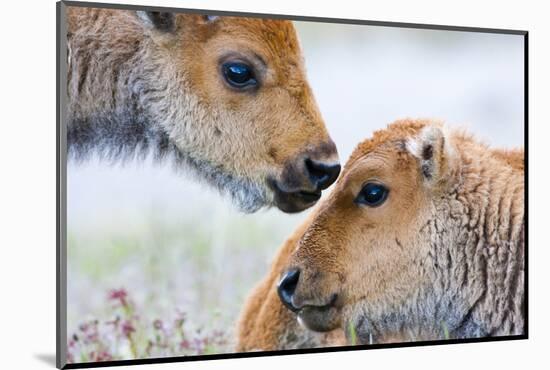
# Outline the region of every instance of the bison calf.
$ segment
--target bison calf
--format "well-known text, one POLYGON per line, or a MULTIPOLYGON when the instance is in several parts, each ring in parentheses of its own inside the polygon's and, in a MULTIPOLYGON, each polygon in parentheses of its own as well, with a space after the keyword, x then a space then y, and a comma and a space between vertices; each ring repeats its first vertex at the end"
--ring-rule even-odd
POLYGON ((490 148, 461 131, 448 131, 440 124, 422 120, 405 120, 394 123, 357 147, 345 167, 331 195, 317 206, 310 217, 282 247, 269 274, 248 299, 239 324, 238 350, 266 350, 354 343, 380 343, 437 339, 511 335, 524 333, 524 177, 523 150, 504 151, 490 148))
POLYGON ((67 49, 68 146, 71 157, 82 159, 96 153, 111 160, 118 160, 151 153, 158 159, 171 157, 178 168, 191 169, 200 178, 231 197, 242 211, 253 212, 262 207, 275 206, 286 212, 299 212, 313 205, 321 197, 321 192, 334 182, 340 170, 336 148, 328 134, 306 77, 303 59, 294 27, 290 21, 174 13, 85 8, 70 6, 67 11, 67 49))

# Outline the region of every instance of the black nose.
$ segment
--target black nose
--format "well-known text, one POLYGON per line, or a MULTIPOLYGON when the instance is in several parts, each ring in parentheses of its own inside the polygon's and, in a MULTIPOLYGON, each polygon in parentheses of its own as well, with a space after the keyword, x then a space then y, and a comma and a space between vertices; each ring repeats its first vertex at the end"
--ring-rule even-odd
POLYGON ((299 279, 300 273, 300 269, 291 269, 284 273, 281 279, 278 284, 277 288, 278 294, 281 300, 286 307, 295 312, 299 309, 292 304, 292 298, 297 286, 299 279))
POLYGON ((338 176, 340 172, 341 168, 340 164, 327 164, 316 161, 306 157, 305 162, 305 166, 309 179, 315 188, 316 191, 323 190, 327 188, 334 183, 338 176))

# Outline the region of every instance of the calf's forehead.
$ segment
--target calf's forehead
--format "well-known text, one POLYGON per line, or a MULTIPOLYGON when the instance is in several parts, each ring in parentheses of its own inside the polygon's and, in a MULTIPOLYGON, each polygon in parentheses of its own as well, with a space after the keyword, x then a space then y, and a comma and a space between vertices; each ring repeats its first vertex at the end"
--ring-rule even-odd
POLYGON ((235 38, 235 41, 242 40, 246 40, 252 43, 264 52, 274 55, 278 55, 286 57, 299 54, 299 45, 296 33, 293 24, 289 21, 254 18, 238 17, 221 17, 218 21, 220 26, 218 30, 218 35, 227 35, 235 38))
POLYGON ((405 146, 401 140, 392 140, 379 145, 369 147, 366 151, 356 156, 348 162, 343 172, 342 181, 344 187, 349 183, 362 179, 363 181, 372 180, 390 180, 394 177, 399 177, 408 173, 414 160, 413 156, 406 150, 405 146))
POLYGON ((347 163, 346 167, 351 167, 357 161, 373 153, 387 151, 407 155, 409 154, 406 148, 407 142, 419 135, 420 131, 431 122, 428 120, 417 120, 403 119, 390 124, 386 129, 375 131, 371 137, 361 142, 352 153, 347 163))

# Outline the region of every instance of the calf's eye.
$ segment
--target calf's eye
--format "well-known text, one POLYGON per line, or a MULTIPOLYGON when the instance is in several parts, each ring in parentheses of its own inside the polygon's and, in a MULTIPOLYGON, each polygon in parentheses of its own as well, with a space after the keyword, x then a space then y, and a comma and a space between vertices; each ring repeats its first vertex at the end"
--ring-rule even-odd
POLYGON ((235 88, 240 89, 244 89, 253 86, 257 86, 257 81, 254 74, 253 68, 245 63, 241 62, 227 62, 222 65, 222 72, 225 79, 229 85, 235 88))
POLYGON ((383 185, 376 183, 366 183, 361 190, 355 199, 355 203, 359 204, 363 204, 371 207, 375 207, 379 206, 384 203, 387 198, 389 191, 389 189, 383 185))

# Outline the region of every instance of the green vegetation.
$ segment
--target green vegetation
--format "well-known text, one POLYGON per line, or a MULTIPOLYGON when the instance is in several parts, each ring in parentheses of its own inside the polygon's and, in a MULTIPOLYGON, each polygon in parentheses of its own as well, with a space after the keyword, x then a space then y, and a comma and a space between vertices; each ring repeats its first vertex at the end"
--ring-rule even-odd
POLYGON ((253 216, 228 214, 218 215, 212 219, 202 218, 200 223, 192 214, 174 220, 156 211, 148 215, 114 222, 106 220, 88 228, 69 224, 68 247, 68 315, 69 359, 76 362, 232 352, 233 329, 244 299, 255 283, 263 276, 276 249, 299 221, 296 217, 282 215, 276 211, 257 214, 253 216))

